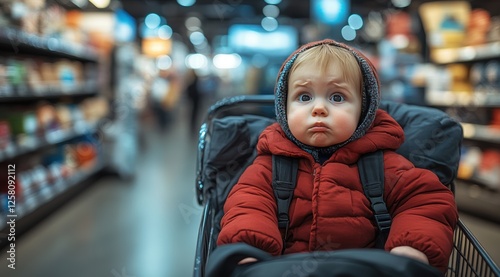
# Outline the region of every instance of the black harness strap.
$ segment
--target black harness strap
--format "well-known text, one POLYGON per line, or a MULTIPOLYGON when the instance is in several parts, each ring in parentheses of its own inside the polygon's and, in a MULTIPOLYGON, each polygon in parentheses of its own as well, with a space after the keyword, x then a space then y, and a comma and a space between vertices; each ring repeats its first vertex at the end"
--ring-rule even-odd
MULTIPOLYGON (((380 150, 375 152, 363 155, 358 161, 358 166, 359 174, 365 195, 369 199, 374 215, 378 230, 378 235, 375 247, 377 248, 384 249, 385 243, 388 237, 392 221, 385 202, 383 198, 384 188, 384 169, 383 152, 380 150)), ((273 155, 273 187, 278 209, 278 225, 280 229, 284 229, 285 233, 283 237, 283 253, 285 249, 285 245, 289 224, 289 207, 293 196, 293 192, 296 186, 297 173, 298 169, 298 160, 293 158, 275 155, 273 155)))
POLYGON ((285 230, 283 238, 283 245, 282 254, 286 248, 285 244, 288 232, 289 222, 289 207, 293 197, 293 193, 296 186, 296 182, 298 169, 298 159, 276 155, 272 155, 273 173, 273 180, 272 184, 276 200, 277 201, 278 227, 285 230))
POLYGON ((390 229, 392 223, 392 219, 389 213, 383 198, 384 188, 384 169, 383 152, 380 150, 375 152, 363 155, 358 161, 358 166, 360 178, 362 183, 365 195, 369 199, 375 218, 379 233, 376 243, 376 247, 379 248, 384 249, 385 243, 388 237, 390 229))

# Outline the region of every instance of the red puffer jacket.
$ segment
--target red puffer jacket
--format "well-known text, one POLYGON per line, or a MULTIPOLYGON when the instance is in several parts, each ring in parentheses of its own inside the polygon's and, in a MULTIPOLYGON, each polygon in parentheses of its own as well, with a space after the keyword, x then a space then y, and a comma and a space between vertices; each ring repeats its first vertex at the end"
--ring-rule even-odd
POLYGON ((393 219, 391 230, 385 248, 389 251, 396 246, 410 246, 424 252, 432 265, 445 272, 453 244, 453 231, 458 218, 454 197, 450 190, 440 183, 438 179, 431 171, 416 168, 406 159, 393 151, 398 148, 404 139, 403 131, 394 119, 382 110, 378 110, 373 127, 363 137, 348 144, 335 152, 323 165, 316 163, 310 154, 302 150, 287 138, 278 124, 270 125, 260 136, 257 148, 259 154, 255 161, 242 175, 230 193, 225 204, 218 244, 244 242, 264 250, 274 255, 280 255, 282 247, 282 238, 277 223, 277 208, 271 183, 272 179, 272 169, 271 154, 284 155, 300 158, 297 185, 290 208, 290 224, 285 253, 373 247, 376 239, 376 228, 369 201, 364 195, 356 163, 360 155, 384 148, 385 184, 384 197, 393 219))

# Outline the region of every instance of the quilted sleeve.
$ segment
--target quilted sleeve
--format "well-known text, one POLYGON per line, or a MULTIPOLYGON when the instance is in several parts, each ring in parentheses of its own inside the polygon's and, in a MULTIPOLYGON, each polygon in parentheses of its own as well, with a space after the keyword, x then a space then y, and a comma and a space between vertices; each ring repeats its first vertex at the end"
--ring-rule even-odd
POLYGON ((232 189, 226 200, 224 207, 224 215, 221 221, 221 229, 217 243, 219 245, 239 242, 243 242, 263 250, 273 255, 281 255, 282 241, 281 234, 278 228, 276 210, 277 210, 271 183, 272 179, 271 168, 271 156, 267 155, 257 157, 253 164, 249 166, 241 176, 238 182, 232 189), (261 161, 269 159, 265 164, 261 161))
POLYGON ((389 166, 386 176, 386 200, 394 221, 385 248, 389 251, 396 246, 410 246, 426 254, 431 264, 443 272, 447 270, 448 261, 453 247, 453 233, 458 220, 458 212, 454 197, 451 191, 439 181, 438 177, 429 170, 416 168, 408 161, 400 158, 396 163, 387 162, 389 166))

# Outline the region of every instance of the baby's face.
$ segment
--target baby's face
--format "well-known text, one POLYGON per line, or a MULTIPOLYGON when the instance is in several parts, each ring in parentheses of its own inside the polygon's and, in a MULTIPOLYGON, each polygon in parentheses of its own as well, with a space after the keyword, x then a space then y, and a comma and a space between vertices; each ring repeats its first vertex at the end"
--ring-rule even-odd
POLYGON ((304 63, 297 67, 296 70, 290 73, 288 84, 287 105, 287 117, 289 128, 294 137, 301 142, 307 145, 315 147, 326 147, 344 142, 351 137, 357 127, 361 111, 361 93, 359 90, 360 85, 348 81, 343 78, 339 66, 335 65, 329 66, 325 72, 321 72, 313 63, 304 63))

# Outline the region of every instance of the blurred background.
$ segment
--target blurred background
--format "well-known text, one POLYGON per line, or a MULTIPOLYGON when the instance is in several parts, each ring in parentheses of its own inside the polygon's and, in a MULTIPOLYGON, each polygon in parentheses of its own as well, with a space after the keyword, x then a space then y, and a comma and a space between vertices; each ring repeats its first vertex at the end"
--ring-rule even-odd
POLYGON ((198 131, 209 106, 225 97, 246 94, 272 94, 277 72, 284 59, 301 44, 324 38, 332 38, 359 48, 376 66, 381 79, 383 99, 437 108, 446 112, 462 123, 465 136, 456 186, 456 198, 462 219, 495 261, 500 262, 500 1, 352 0, 78 0, 1 0, 0 5, 0 178, 0 276, 102 276, 125 277, 192 276, 197 235, 202 211, 196 200, 195 187, 198 131))

